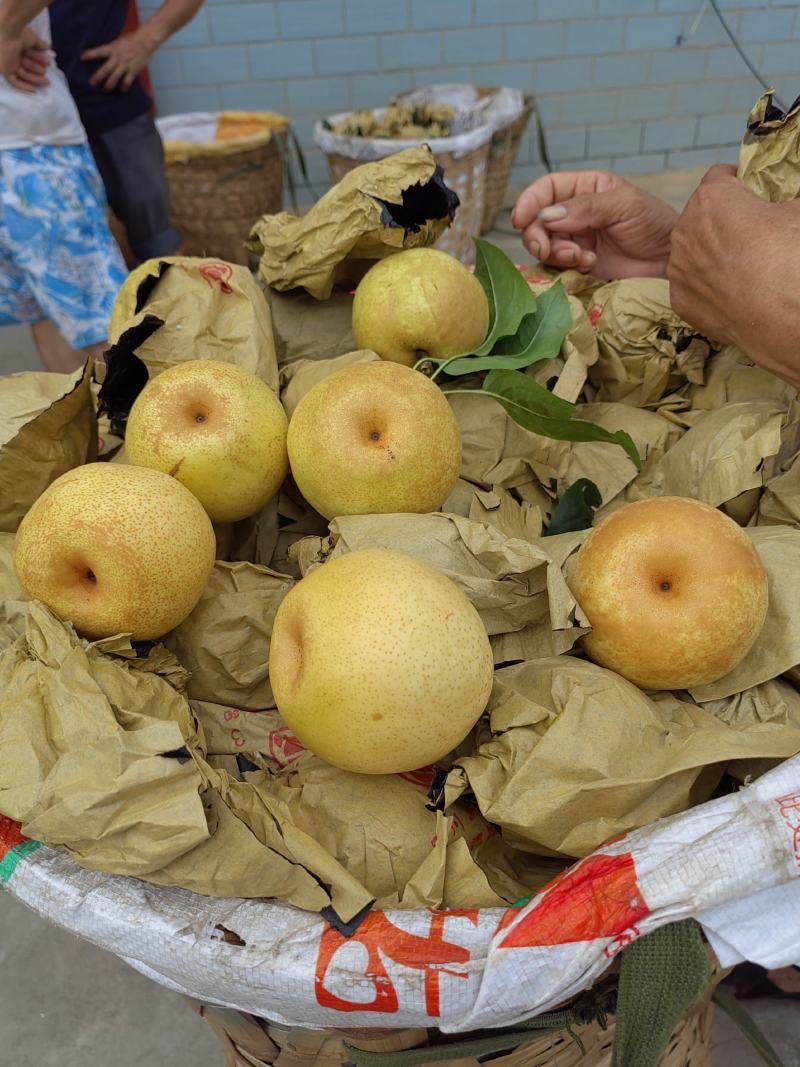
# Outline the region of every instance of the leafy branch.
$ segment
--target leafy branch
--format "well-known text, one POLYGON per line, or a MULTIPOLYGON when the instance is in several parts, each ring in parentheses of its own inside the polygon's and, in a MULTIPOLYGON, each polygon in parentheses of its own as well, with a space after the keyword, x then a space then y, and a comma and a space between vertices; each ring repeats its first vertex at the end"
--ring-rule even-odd
POLYGON ((574 418, 575 405, 558 397, 522 372, 525 368, 558 355, 571 325, 571 312, 563 284, 559 281, 537 298, 512 261, 498 248, 476 237, 476 276, 484 289, 489 307, 489 328, 485 339, 475 352, 437 359, 427 357, 416 365, 433 364, 432 381, 443 374, 453 378, 489 371, 480 389, 453 388, 442 390, 449 395, 482 395, 495 400, 502 405, 512 419, 527 430, 556 440, 611 443, 621 446, 637 468, 641 470, 641 459, 632 438, 624 431, 610 432, 594 423, 574 418))

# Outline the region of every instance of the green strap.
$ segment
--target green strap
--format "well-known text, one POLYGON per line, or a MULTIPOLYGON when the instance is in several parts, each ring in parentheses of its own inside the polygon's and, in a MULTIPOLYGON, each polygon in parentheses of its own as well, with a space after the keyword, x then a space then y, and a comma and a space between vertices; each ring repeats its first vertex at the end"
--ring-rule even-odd
POLYGON ((416 1067, 425 1063, 470 1058, 515 1048, 532 1041, 543 1034, 566 1031, 584 1055, 585 1051, 579 1035, 572 1028, 577 1025, 585 1025, 596 1018, 605 1029, 609 999, 609 989, 588 993, 570 1010, 542 1014, 523 1023, 513 1031, 497 1030, 492 1036, 466 1039, 462 1041, 422 1047, 396 1052, 370 1052, 345 1044, 346 1062, 359 1067, 416 1067))
POLYGON ((694 920, 685 920, 661 927, 632 944, 623 952, 619 982, 615 1034, 612 1056, 612 1067, 657 1067, 670 1038, 683 1016, 703 996, 711 977, 708 957, 699 926, 694 920))
POLYGON ((782 1060, 750 1015, 728 989, 718 987, 713 996, 713 1001, 728 1015, 751 1045, 769 1067, 784 1067, 782 1060))

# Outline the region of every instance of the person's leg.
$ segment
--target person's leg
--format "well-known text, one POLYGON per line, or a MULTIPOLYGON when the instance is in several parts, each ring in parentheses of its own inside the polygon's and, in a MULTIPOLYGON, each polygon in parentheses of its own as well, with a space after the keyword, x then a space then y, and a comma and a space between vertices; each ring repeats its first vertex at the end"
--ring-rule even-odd
POLYGON ((101 180, 87 145, 71 146, 42 146, 5 152, 3 195, 5 227, 17 270, 24 274, 26 285, 40 312, 26 321, 49 319, 54 329, 47 326, 37 326, 37 345, 51 369, 80 365, 89 350, 101 349, 106 343, 108 326, 116 294, 127 275, 120 253, 106 222, 106 205, 101 180), (55 335, 55 329, 62 335, 61 343, 55 335), (63 343, 76 352, 71 356, 63 343))
POLYGON ((170 220, 168 190, 165 176, 163 146, 152 116, 142 115, 118 128, 90 137, 90 144, 103 180, 111 208, 124 225, 131 250, 140 261, 156 257, 176 254, 180 246, 180 236, 170 220))
POLYGON ((59 373, 72 373, 83 366, 87 358, 91 356, 96 361, 102 359, 105 344, 94 344, 81 349, 74 349, 66 341, 52 322, 46 319, 31 324, 31 332, 42 364, 47 371, 59 373))

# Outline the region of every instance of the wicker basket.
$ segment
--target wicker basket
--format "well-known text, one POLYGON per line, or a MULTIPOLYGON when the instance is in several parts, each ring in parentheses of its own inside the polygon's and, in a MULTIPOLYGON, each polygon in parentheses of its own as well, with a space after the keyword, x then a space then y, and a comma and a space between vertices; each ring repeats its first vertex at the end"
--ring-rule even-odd
MULTIPOLYGON (((510 124, 496 131, 490 144, 481 229, 481 235, 492 229, 496 216, 503 205, 509 180, 519 149, 521 139, 529 121, 534 107, 534 99, 526 93, 524 111, 510 124)), ((481 95, 488 95, 496 90, 488 88, 480 88, 481 95)))
MULTIPOLYGON (((430 1043, 430 1033, 423 1029, 395 1031, 387 1030, 334 1031, 293 1029, 238 1012, 191 1002, 221 1040, 225 1054, 224 1067, 310 1067, 336 1067, 352 1058, 345 1045, 375 1053, 388 1053, 424 1047, 430 1043)), ((585 1052, 567 1030, 543 1034, 511 1050, 492 1055, 492 1062, 507 1067, 608 1067, 615 1030, 614 1018, 610 1017, 605 1029, 597 1022, 573 1028, 585 1052)), ((661 1067, 709 1067, 714 1005, 707 1001, 688 1013, 676 1029, 660 1061, 661 1067)), ((441 1041, 437 1041, 437 1062, 460 1067, 477 1067, 480 1061, 459 1051, 454 1059, 441 1059, 441 1041)), ((459 1043, 463 1038, 455 1034, 449 1039, 459 1043)))
MULTIPOLYGON (((454 221, 437 242, 437 247, 451 254, 466 264, 474 263, 475 253, 472 238, 480 233, 484 210, 484 198, 486 187, 486 174, 491 142, 487 142, 461 156, 435 151, 436 162, 443 167, 445 181, 458 195, 460 202, 454 221)), ((333 153, 326 153, 331 182, 336 183, 349 171, 360 165, 362 161, 333 153)), ((400 142, 396 150, 400 151, 408 146, 400 142)))
POLYGON ((283 155, 279 139, 285 144, 288 124, 281 129, 266 130, 263 134, 239 139, 187 146, 186 142, 165 140, 165 164, 172 218, 182 237, 181 254, 214 257, 245 265, 249 264, 249 254, 244 245, 254 221, 262 215, 281 212, 283 195, 283 155))

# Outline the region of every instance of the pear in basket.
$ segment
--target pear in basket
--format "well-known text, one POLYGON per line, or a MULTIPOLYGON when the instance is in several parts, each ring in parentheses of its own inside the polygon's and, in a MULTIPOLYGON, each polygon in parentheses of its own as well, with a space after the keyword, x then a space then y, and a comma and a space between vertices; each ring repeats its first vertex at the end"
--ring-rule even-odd
POLYGON ((768 579, 757 550, 740 527, 721 511, 687 497, 657 497, 629 504, 614 512, 592 531, 580 549, 568 577, 569 586, 593 628, 583 640, 585 650, 593 661, 613 670, 646 690, 678 690, 707 684, 726 675, 738 665, 757 639, 765 620, 768 601, 768 579))
POLYGON ((377 361, 352 365, 323 379, 303 397, 292 415, 288 434, 288 452, 294 481, 307 501, 326 518, 352 514, 397 513, 426 513, 438 510, 451 492, 459 476, 462 452, 460 430, 449 404, 440 389, 425 375, 397 363, 377 361))
POLYGON ((135 641, 159 638, 183 621, 198 603, 213 568, 216 544, 213 528, 203 508, 191 493, 167 474, 139 467, 101 462, 77 467, 58 478, 40 495, 21 522, 15 540, 15 567, 21 587, 27 598, 41 601, 62 618, 72 623, 82 636, 94 639, 129 633, 135 641))
POLYGON ((353 334, 356 347, 373 350, 384 359, 412 366, 424 357, 445 358, 474 351, 486 337, 489 323, 488 301, 479 280, 454 257, 436 249, 421 248, 403 251, 381 260, 371 267, 359 284, 353 301, 353 334))
POLYGON ((402 552, 379 548, 354 551, 315 568, 289 592, 276 613, 270 645, 269 676, 277 706, 288 727, 306 747, 326 761, 345 770, 369 774, 401 773, 427 766, 444 757, 465 738, 485 709, 493 683, 493 658, 489 639, 478 612, 454 582, 431 566, 402 552))
POLYGON ((288 421, 278 397, 262 380, 237 365, 211 360, 191 360, 171 367, 148 382, 134 402, 127 423, 125 447, 128 463, 170 473, 196 496, 214 522, 234 522, 257 513, 280 488, 288 469, 286 438, 288 421))

